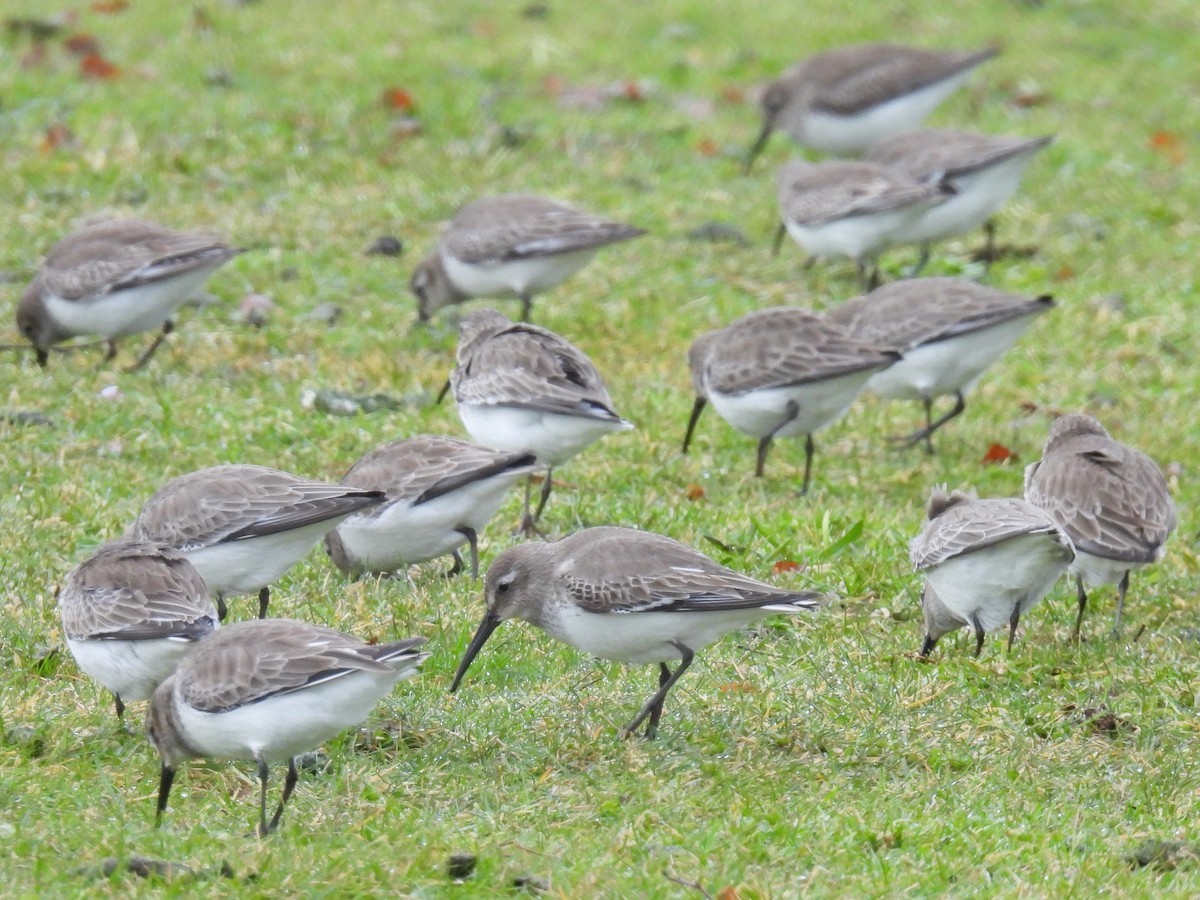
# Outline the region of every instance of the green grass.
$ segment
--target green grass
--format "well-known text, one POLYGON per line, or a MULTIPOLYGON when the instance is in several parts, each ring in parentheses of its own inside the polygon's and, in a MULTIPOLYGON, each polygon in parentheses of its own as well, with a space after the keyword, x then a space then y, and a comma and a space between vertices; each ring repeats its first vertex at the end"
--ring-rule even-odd
MULTIPOLYGON (((12 896, 193 892, 194 880, 93 874, 104 857, 145 856, 191 866, 213 895, 508 896, 518 876, 536 876, 554 896, 695 896, 733 886, 740 897, 934 895, 1197 895, 1200 866, 1132 868, 1127 857, 1148 840, 1200 842, 1197 713, 1195 327, 1200 72, 1190 0, 951 4, 894 0, 849 8, 835 2, 550 4, 547 19, 522 18, 522 3, 207 4, 212 31, 197 30, 191 4, 133 3, 123 14, 101 15, 80 4, 74 30, 93 34, 122 77, 88 83, 56 41, 44 65, 23 68, 24 38, 0 50, 0 141, 8 210, 0 220, 1 340, 16 341, 11 309, 45 252, 78 219, 104 209, 135 213, 179 227, 212 226, 250 249, 209 282, 218 304, 189 314, 147 370, 130 376, 91 351, 55 357, 43 372, 28 353, 4 359, 0 408, 44 412, 52 426, 0 424, 1 594, 0 882, 12 896), (483 608, 478 583, 441 580, 442 560, 403 580, 348 585, 317 552, 278 583, 275 610, 374 637, 428 636, 433 654, 421 675, 380 704, 361 735, 331 741, 326 770, 304 777, 276 837, 246 840, 257 796, 250 765, 191 764, 179 779, 164 829, 153 829, 157 759, 143 739, 116 735, 109 698, 66 657, 53 596, 66 571, 126 525, 166 478, 225 460, 260 463, 333 480, 372 445, 422 431, 462 433, 452 408, 429 403, 453 360, 454 317, 417 331, 406 278, 456 206, 479 194, 506 190, 544 192, 649 228, 535 304, 535 317, 589 351, 636 432, 607 438, 565 467, 545 521, 554 535, 609 522, 664 532, 758 578, 834 591, 843 599, 824 615, 767 625, 707 648, 670 698, 657 742, 619 741, 615 733, 652 690, 654 670, 595 663, 526 626, 509 623, 489 642, 456 697, 445 688, 483 608), (813 494, 797 497, 803 448, 780 441, 763 480, 753 479, 753 442, 707 414, 690 457, 677 452, 691 402, 684 353, 694 335, 753 309, 790 302, 822 308, 854 294, 853 267, 833 262, 804 271, 794 246, 772 259, 773 169, 795 151, 778 136, 748 178, 738 158, 759 127, 755 108, 732 97, 815 49, 874 38, 950 47, 1003 42, 1006 51, 936 114, 934 123, 1002 133, 1057 134, 1001 221, 1001 239, 1037 250, 995 266, 990 284, 1061 301, 970 395, 967 413, 942 433, 937 457, 888 449, 885 436, 911 427, 920 410, 866 399, 819 438, 813 494), (1162 565, 1134 574, 1126 641, 1106 640, 1114 592, 1097 591, 1080 646, 1068 642, 1075 596, 1065 580, 1031 615, 1011 657, 993 637, 975 662, 968 637, 944 639, 932 665, 919 664, 919 585, 905 553, 931 483, 977 487, 983 496, 1019 493, 1023 465, 1037 458, 1052 410, 1087 409, 1169 469, 1182 521, 1162 565), (383 392, 421 401, 398 411, 338 419, 301 407, 309 388, 383 392), (592 110, 560 106, 546 87, 552 78, 572 86, 644 81, 646 99, 592 110), (379 97, 390 86, 413 93, 422 134, 401 139, 379 97), (739 225, 751 246, 688 242, 686 231, 711 219, 739 225), (261 331, 237 321, 237 301, 251 290, 272 296, 278 307, 261 331), (476 853, 479 869, 459 887, 444 872, 450 853, 476 853), (406 242, 401 260, 362 254, 381 233, 406 242), (1084 708, 1108 708, 1125 724, 1111 732, 1087 724, 1084 708), (995 467, 980 463, 992 441, 1013 448, 1019 460, 995 467), (303 317, 329 301, 344 311, 332 328, 303 317), (74 141, 48 151, 43 136, 65 124, 74 141), (787 558, 805 570, 771 574, 787 558), (708 103, 698 119, 684 100, 708 103)), ((930 273, 984 274, 964 259, 975 237, 938 248, 930 273)), ((512 542, 515 495, 484 538, 485 562, 512 542)), ((46 15, 44 2, 10 0, 5 15, 46 15)), ((902 250, 883 259, 893 278, 913 257, 902 250)))

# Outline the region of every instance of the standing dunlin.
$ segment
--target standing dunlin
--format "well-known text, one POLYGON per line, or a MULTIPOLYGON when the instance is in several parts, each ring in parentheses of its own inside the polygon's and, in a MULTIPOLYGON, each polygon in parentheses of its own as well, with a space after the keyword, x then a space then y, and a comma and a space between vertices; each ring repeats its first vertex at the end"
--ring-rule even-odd
POLYGON ((418 319, 426 322, 439 308, 477 297, 516 297, 522 300, 522 320, 529 320, 533 296, 558 285, 589 262, 601 247, 645 234, 643 229, 595 216, 555 201, 531 195, 508 194, 482 198, 459 209, 434 251, 417 266, 410 285, 418 300, 418 319))
POLYGON ((980 654, 986 632, 1009 626, 1008 649, 1010 653, 1020 617, 1043 598, 1075 557, 1071 541, 1046 513, 1020 498, 983 499, 958 491, 947 494, 944 488, 935 487, 927 505, 927 523, 919 536, 911 542, 910 553, 913 568, 926 574, 922 601, 926 634, 920 656, 928 656, 943 635, 969 625, 976 637, 975 656, 980 654))
POLYGON ((532 325, 514 323, 494 310, 481 310, 464 317, 461 324, 456 367, 449 378, 462 424, 476 441, 494 448, 518 452, 532 452, 547 470, 536 512, 530 514, 530 491, 527 487, 522 528, 526 533, 534 529, 550 494, 552 471, 605 434, 632 429, 633 425, 615 412, 611 399, 593 363, 582 351, 552 331, 532 325))
POLYGON ((128 538, 162 541, 182 551, 201 573, 224 621, 226 595, 259 594, 259 618, 265 617, 270 597, 269 585, 301 560, 324 535, 349 515, 384 501, 383 491, 357 489, 314 481, 265 466, 228 464, 194 471, 168 482, 149 499, 128 532, 128 538))
POLYGON ((523 619, 556 638, 594 656, 631 664, 659 663, 659 688, 621 732, 628 737, 646 720, 646 738, 654 738, 666 695, 692 662, 695 651, 726 634, 774 613, 794 614, 821 606, 821 594, 781 589, 734 572, 686 546, 662 535, 615 527, 597 527, 583 530, 555 542, 531 542, 508 549, 495 559, 486 576, 486 613, 459 666, 450 690, 455 692, 471 663, 497 626, 511 618, 523 619), (669 660, 681 661, 673 673, 665 663, 669 660))
POLYGON ((922 183, 900 170, 872 163, 848 161, 826 161, 818 163, 794 160, 781 167, 777 180, 777 194, 781 216, 781 224, 775 242, 776 253, 785 231, 813 258, 844 257, 854 260, 861 289, 870 290, 878 283, 879 273, 875 260, 880 252, 890 246, 911 242, 911 228, 927 211, 948 199, 947 189, 937 184, 922 183))
POLYGON ((197 641, 216 630, 218 615, 201 575, 185 556, 165 544, 122 540, 103 545, 92 557, 75 567, 68 575, 57 597, 67 646, 81 669, 113 693, 118 720, 123 723, 125 701, 148 699, 161 682, 171 674, 197 641))
POLYGON ((900 169, 921 182, 937 182, 952 194, 947 201, 927 210, 907 231, 906 241, 921 244, 921 255, 914 272, 919 272, 928 260, 931 243, 984 227, 987 241, 982 257, 989 263, 995 254, 993 217, 1015 193, 1023 175, 1035 155, 1053 140, 1052 136, 1029 138, 980 134, 946 129, 919 129, 898 134, 874 144, 864 156, 864 160, 900 169))
POLYGON ((805 435, 805 470, 802 493, 808 490, 815 449, 812 434, 841 417, 872 376, 897 362, 901 355, 856 338, 839 325, 825 321, 821 316, 803 309, 782 307, 752 312, 727 327, 699 336, 689 349, 689 363, 696 397, 682 449, 686 453, 698 418, 709 401, 732 427, 759 439, 755 474, 762 477, 768 449, 774 437, 805 435))
POLYGON ((365 719, 375 704, 400 681, 412 676, 428 654, 417 651, 426 642, 422 637, 374 645, 335 630, 286 619, 234 623, 204 640, 154 692, 147 714, 147 734, 162 758, 156 822, 160 825, 178 766, 193 758, 250 759, 256 763, 260 787, 260 813, 256 831, 262 837, 275 830, 297 781, 296 756, 365 719), (268 764, 286 759, 289 765, 281 800, 270 822, 266 816, 268 764))
POLYGON ((458 574, 463 564, 458 547, 469 544, 472 577, 478 577, 478 535, 494 515, 510 486, 535 468, 535 454, 492 449, 455 438, 435 435, 420 435, 376 448, 359 460, 343 477, 342 484, 386 492, 386 502, 350 516, 325 536, 325 548, 338 569, 356 576, 363 573, 388 574, 408 565, 452 553, 455 565, 449 574, 458 574))
POLYGON ((926 425, 897 441, 910 445, 925 441, 927 452, 933 454, 932 434, 965 410, 965 395, 985 370, 1010 348, 1038 316, 1054 306, 1049 294, 1034 298, 1006 293, 959 278, 924 278, 895 282, 839 305, 826 313, 826 318, 847 328, 856 338, 903 354, 897 364, 871 377, 866 388, 884 398, 918 400, 924 405, 926 425), (955 406, 935 421, 932 417, 933 400, 942 395, 955 396, 955 406))
POLYGON ((55 245, 23 295, 17 309, 17 325, 23 336, 34 346, 39 364, 46 366, 50 347, 75 336, 92 335, 108 339, 108 360, 116 354, 116 339, 161 327, 161 332, 130 370, 143 367, 173 328, 172 316, 203 284, 209 275, 241 251, 201 232, 178 232, 144 220, 123 217, 90 225, 66 236, 55 245))
POLYGON ((775 129, 784 131, 801 146, 836 155, 857 155, 878 140, 919 125, 940 103, 969 78, 975 68, 998 53, 996 47, 973 51, 932 51, 887 44, 861 44, 821 52, 792 67, 765 89, 760 102, 763 115, 762 129, 747 158, 747 172, 775 129))
POLYGON ((1118 596, 1113 633, 1118 635, 1131 571, 1162 559, 1166 542, 1177 523, 1176 508, 1161 470, 1147 455, 1112 438, 1097 420, 1085 414, 1067 414, 1054 420, 1040 460, 1028 466, 1025 473, 1025 498, 1046 511, 1072 539, 1078 552, 1070 571, 1076 576, 1078 611, 1073 636, 1078 639, 1087 599, 1086 587, 1118 583, 1118 596))

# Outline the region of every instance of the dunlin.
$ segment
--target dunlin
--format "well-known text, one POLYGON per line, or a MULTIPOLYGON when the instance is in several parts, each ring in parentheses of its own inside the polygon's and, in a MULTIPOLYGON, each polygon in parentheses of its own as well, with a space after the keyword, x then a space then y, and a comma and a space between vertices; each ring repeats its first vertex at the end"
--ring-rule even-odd
POLYGON ((588 263, 601 247, 643 235, 645 230, 596 216, 555 201, 531 195, 510 194, 481 198, 459 209, 434 251, 419 264, 412 277, 411 287, 418 300, 418 317, 425 322, 437 309, 477 297, 516 297, 522 300, 522 320, 529 320, 533 296, 554 287, 588 263))
POLYGON ((873 375, 898 362, 899 354, 854 337, 842 327, 804 309, 782 307, 753 312, 722 329, 700 336, 689 349, 689 362, 696 398, 682 448, 686 454, 698 418, 709 401, 732 427, 759 439, 755 474, 762 477, 768 449, 774 437, 805 435, 805 470, 802 494, 808 491, 815 448, 812 435, 841 416, 873 375))
POLYGON ((659 688, 621 732, 629 736, 645 720, 648 739, 655 735, 666 695, 691 663, 696 651, 726 634, 774 613, 793 614, 818 608, 824 599, 818 593, 781 589, 734 572, 686 546, 662 535, 615 527, 597 527, 583 530, 555 542, 529 542, 506 550, 495 559, 486 576, 486 613, 458 668, 450 691, 456 690, 471 663, 498 625, 511 618, 523 619, 556 638, 594 656, 631 664, 659 663, 659 688), (672 673, 666 663, 670 660, 681 661, 672 673))
POLYGON ((469 544, 472 577, 478 577, 478 535, 494 515, 510 486, 535 468, 535 454, 492 449, 455 438, 435 435, 421 435, 378 447, 359 460, 343 477, 342 484, 386 492, 386 502, 350 516, 325 536, 325 548, 338 569, 356 576, 363 573, 388 574, 408 565, 452 553, 455 565, 448 575, 458 574, 463 564, 458 548, 469 544))
POLYGON ((23 336, 34 346, 39 364, 45 367, 50 347, 75 336, 92 335, 108 339, 108 360, 116 354, 116 339, 157 328, 162 330, 130 370, 144 366, 173 328, 172 316, 179 306, 189 299, 215 270, 242 251, 201 232, 178 232, 141 219, 121 218, 90 225, 64 237, 54 247, 24 293, 17 309, 17 325, 23 336))
POLYGON ((899 363, 872 376, 866 388, 884 398, 918 400, 924 405, 926 426, 896 440, 908 445, 925 441, 927 452, 933 454, 932 433, 965 410, 965 395, 987 368, 1006 352, 1041 313, 1055 305, 1049 294, 1034 298, 1006 293, 959 278, 925 278, 895 282, 841 304, 826 313, 826 318, 847 328, 856 338, 903 354, 899 363), (935 398, 949 394, 955 397, 955 407, 934 421, 932 411, 935 398))
POLYGON ((900 169, 921 182, 938 182, 952 194, 947 201, 927 210, 907 231, 907 242, 921 244, 921 256, 915 271, 920 270, 928 260, 930 243, 969 232, 980 226, 985 227, 987 240, 983 258, 989 262, 995 254, 993 217, 1015 193, 1025 171, 1035 155, 1053 140, 1052 136, 1029 138, 980 134, 946 129, 919 129, 898 134, 874 144, 864 156, 865 160, 900 169))
POLYGON ((920 656, 928 656, 941 636, 966 626, 972 627, 976 640, 975 656, 980 654, 986 632, 1009 626, 1008 649, 1010 653, 1021 615, 1043 598, 1075 557, 1071 541, 1046 513, 1020 498, 980 499, 957 490, 949 494, 941 487, 933 489, 927 507, 927 524, 910 546, 913 568, 926 574, 922 601, 926 634, 920 656))
POLYGON ((225 596, 258 593, 260 618, 265 617, 270 597, 269 585, 302 559, 323 536, 349 515, 384 502, 384 493, 309 480, 276 469, 254 465, 222 465, 191 472, 166 483, 147 502, 126 535, 133 539, 162 541, 182 551, 199 570, 214 598, 222 620, 226 617, 225 596))
POLYGON ((1072 539, 1078 552, 1070 571, 1076 576, 1078 613, 1073 634, 1077 640, 1088 598, 1085 588, 1117 583, 1119 589, 1113 634, 1119 633, 1131 570, 1159 561, 1164 554, 1166 541, 1177 524, 1176 508, 1161 470, 1147 455, 1112 438, 1097 420, 1085 414, 1067 414, 1053 421, 1041 460, 1030 465, 1025 472, 1025 498, 1047 512, 1072 539))
POLYGON ((256 832, 264 837, 277 827, 297 780, 295 756, 365 719, 374 705, 400 681, 412 676, 428 654, 419 652, 423 637, 374 645, 335 630, 286 619, 234 623, 204 640, 154 692, 147 714, 147 734, 162 758, 156 822, 160 825, 178 766, 193 758, 250 759, 256 763, 260 786, 260 813, 256 832), (266 816, 268 764, 287 759, 288 771, 280 803, 269 823, 266 816))
POLYGON ((845 257, 855 261, 860 286, 867 291, 877 285, 879 276, 875 260, 882 250, 893 245, 911 242, 911 228, 927 211, 949 199, 948 189, 936 184, 922 183, 900 170, 868 162, 828 161, 817 163, 794 160, 781 167, 777 180, 777 193, 781 216, 781 225, 775 241, 776 253, 785 230, 812 258, 845 257))
POLYGON ((532 452, 547 470, 536 512, 530 515, 530 491, 527 487, 522 530, 533 530, 550 494, 552 471, 605 434, 632 429, 633 425, 615 412, 611 399, 593 363, 582 351, 552 331, 532 325, 514 323, 494 310, 480 310, 464 317, 461 324, 456 367, 451 374, 450 381, 460 418, 473 439, 487 446, 515 452, 532 452))
POLYGON ((747 158, 747 172, 775 129, 783 131, 801 146, 838 155, 855 155, 885 137, 917 126, 949 95, 968 80, 975 68, 998 53, 996 47, 973 51, 931 51, 888 44, 851 45, 817 54, 792 67, 765 89, 760 102, 763 115, 763 127, 747 158))
POLYGON ((183 554, 164 544, 135 541, 118 541, 103 546, 69 573, 59 593, 58 604, 68 648, 82 670, 112 692, 118 719, 123 723, 125 701, 148 699, 161 682, 170 675, 196 642, 217 628, 217 613, 201 575, 183 554))

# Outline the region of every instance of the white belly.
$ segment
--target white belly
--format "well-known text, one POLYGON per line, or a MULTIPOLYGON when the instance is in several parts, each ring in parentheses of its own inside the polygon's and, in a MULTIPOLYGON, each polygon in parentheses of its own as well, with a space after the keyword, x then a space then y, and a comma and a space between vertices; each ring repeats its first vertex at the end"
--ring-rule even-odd
POLYGON ((792 133, 793 140, 816 150, 836 155, 858 155, 877 141, 919 126, 945 98, 970 78, 972 72, 966 71, 933 85, 875 106, 856 115, 844 116, 810 111, 800 123, 799 133, 792 133))
POLYGON ((980 551, 964 554, 925 570, 926 578, 948 610, 960 618, 964 625, 970 624, 972 617, 977 617, 985 632, 1008 626, 1014 606, 1020 605, 1022 613, 1041 600, 1067 568, 1072 554, 1050 535, 1036 534, 1016 537, 980 551))
MULTIPOLYGON (((1081 576, 1086 586, 1095 587, 1118 583, 1126 572, 1147 564, 1107 559, 1080 551, 1070 568, 1071 573, 1081 576)), ((1161 557, 1164 548, 1160 548, 1158 556, 1161 557)))
POLYGON ((66 301, 53 295, 47 296, 45 303, 46 311, 61 329, 73 335, 96 335, 107 339, 139 333, 160 327, 185 302, 198 290, 213 271, 221 265, 222 261, 200 268, 187 274, 121 291, 90 301, 66 301))
POLYGON ((174 672, 180 661, 195 647, 195 642, 181 639, 144 640, 134 641, 112 640, 79 640, 67 638, 66 643, 81 670, 124 700, 144 700, 150 697, 157 686, 174 672))
POLYGON ((406 566, 448 554, 467 542, 467 538, 454 529, 465 526, 481 532, 497 511, 508 489, 527 472, 522 469, 498 474, 417 506, 411 506, 405 501, 390 503, 376 516, 357 514, 347 519, 336 529, 347 553, 356 566, 368 572, 393 572, 406 566))
POLYGON ((870 379, 872 373, 869 369, 825 381, 786 387, 760 389, 741 394, 724 394, 710 391, 710 401, 720 416, 736 429, 757 438, 773 433, 777 436, 809 435, 831 423, 845 412, 870 379), (787 404, 794 400, 799 410, 794 418, 781 426, 787 416, 787 404))
POLYGON ((458 412, 464 426, 473 439, 486 446, 504 450, 535 453, 540 464, 556 468, 599 438, 612 432, 633 429, 632 424, 622 419, 586 415, 574 416, 508 406, 458 404, 458 412))
POLYGON ((1005 205, 1018 188, 1023 174, 1039 148, 1033 148, 1028 151, 1009 158, 993 166, 953 180, 951 184, 957 192, 945 202, 926 211, 913 225, 911 240, 915 242, 935 241, 969 232, 981 226, 1005 205))
POLYGON ((1032 323, 1035 316, 1031 314, 1013 319, 993 327, 972 332, 955 338, 922 345, 904 352, 903 358, 892 366, 871 376, 866 388, 875 394, 890 399, 924 400, 969 389, 985 370, 1010 348, 1032 323))
POLYGON ((178 701, 180 725, 185 741, 207 758, 246 759, 261 753, 268 762, 281 761, 311 749, 342 731, 365 720, 376 703, 391 690, 396 683, 416 673, 415 665, 400 672, 385 673, 358 671, 316 686, 273 697, 226 712, 204 713, 178 701))
POLYGON ((789 220, 785 222, 786 231, 808 254, 819 257, 846 257, 856 260, 871 257, 892 244, 910 242, 909 231, 930 204, 918 204, 878 213, 850 216, 813 225, 805 225, 789 220))
POLYGON ((517 297, 535 294, 556 286, 588 263, 595 254, 595 247, 579 251, 487 264, 473 264, 465 263, 446 253, 442 253, 442 260, 447 276, 458 291, 472 297, 517 297))

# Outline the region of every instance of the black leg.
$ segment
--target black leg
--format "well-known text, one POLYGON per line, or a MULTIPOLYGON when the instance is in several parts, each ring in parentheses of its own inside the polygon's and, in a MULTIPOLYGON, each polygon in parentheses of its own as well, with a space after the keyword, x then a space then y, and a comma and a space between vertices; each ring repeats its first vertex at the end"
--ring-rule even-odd
POLYGON ((267 828, 269 833, 275 831, 279 824, 285 807, 290 798, 298 780, 298 775, 294 756, 288 760, 288 769, 280 802, 267 828))
POLYGON ((985 633, 976 615, 972 615, 970 621, 975 634, 976 643, 974 655, 977 659, 980 656, 985 637, 985 633))
POLYGON ((922 658, 927 658, 937 644, 937 639, 927 634, 924 640, 919 656, 922 658))
POLYGON ((912 446, 922 441, 926 443, 927 453, 933 454, 932 434, 965 410, 965 398, 961 390, 955 392, 955 405, 950 411, 937 419, 931 421, 932 411, 932 398, 928 398, 924 401, 926 416, 926 426, 910 434, 892 438, 893 441, 904 447, 912 446))
POLYGON ((134 372, 139 370, 145 366, 163 342, 167 336, 173 332, 174 326, 172 321, 168 320, 163 325, 162 329, 151 344, 134 365, 127 369, 128 372, 134 372))
POLYGON ((917 277, 929 261, 931 245, 927 240, 920 243, 920 254, 918 260, 910 273, 909 277, 917 277))
POLYGON ((1081 626, 1088 598, 1081 576, 1077 574, 1077 589, 1078 611, 1077 618, 1072 635, 1072 640, 1076 641, 1080 640, 1081 626))
MULTIPOLYGON (((479 578, 478 567, 478 542, 476 530, 468 526, 460 526, 456 531, 466 537, 470 551, 471 565, 471 574, 473 579, 479 578)), ((461 559, 456 552, 456 558, 458 562, 458 566, 461 567, 461 559)))
POLYGON ((815 445, 811 434, 806 436, 805 451, 805 467, 803 485, 800 493, 803 496, 808 494, 810 483, 813 459, 815 454, 815 445))
POLYGON ((529 537, 542 534, 537 525, 537 521, 548 498, 550 491, 551 479, 551 472, 547 470, 541 493, 541 500, 535 513, 531 513, 531 503, 533 479, 532 475, 527 478, 523 513, 521 521, 516 533, 529 537))
POLYGON ((226 618, 228 611, 223 595, 218 594, 216 598, 216 607, 217 609, 219 622, 223 623, 226 618))
POLYGON ((1126 569, 1118 585, 1118 596, 1115 621, 1113 631, 1113 637, 1119 637, 1121 632, 1121 624, 1124 604, 1130 577, 1130 571, 1126 569))
POLYGON ((685 435, 681 452, 685 454, 687 453, 694 430, 707 403, 707 399, 701 396, 697 396, 695 400, 685 435))
POLYGON ((118 693, 114 692, 113 696, 115 704, 115 709, 118 720, 119 728, 126 731, 124 721, 125 704, 118 693))
POLYGON ((1020 604, 1016 603, 1010 618, 1010 630, 1007 649, 1007 653, 1011 654, 1015 637, 1016 630, 1018 626, 1020 618, 1020 604))
POLYGON ((756 477, 763 477, 766 458, 769 450, 772 439, 772 435, 766 435, 760 439, 757 450, 756 464, 755 473, 756 477))
MULTIPOLYGON (((664 698, 659 698, 659 702, 652 709, 649 716, 644 733, 647 740, 652 740, 656 735, 663 708, 663 702, 664 698)), ((670 680, 672 673, 665 663, 660 662, 659 685, 659 690, 670 680)))
POLYGON ((521 295, 522 307, 521 320, 524 322, 530 322, 531 320, 532 294, 526 293, 521 295))
POLYGON ((550 496, 552 488, 552 469, 548 469, 543 482, 538 505, 533 518, 535 524, 539 520, 541 515, 550 496))
POLYGON ((996 259, 995 236, 996 227, 993 220, 990 219, 984 223, 985 238, 985 244, 983 252, 983 260, 985 263, 985 271, 990 272, 991 263, 996 259))
POLYGON ((776 231, 773 242, 772 254, 773 258, 778 256, 780 251, 783 238, 786 232, 786 227, 785 222, 781 221, 776 231))
POLYGON ((798 403, 794 400, 789 400, 783 411, 784 415, 771 432, 760 439, 757 456, 755 473, 756 477, 762 477, 764 473, 765 461, 772 439, 787 425, 795 419, 799 411, 798 403))
POLYGON ((451 383, 448 377, 438 394, 435 401, 435 405, 440 405, 451 388, 451 383))
POLYGON ((261 754, 256 754, 255 759, 257 767, 257 772, 260 782, 260 818, 257 832, 258 838, 266 837, 270 832, 266 816, 266 798, 269 772, 267 762, 261 754))
POLYGON ((454 562, 451 568, 445 573, 445 577, 450 578, 455 577, 461 573, 463 569, 463 561, 461 556, 457 549, 451 551, 454 562))
POLYGON ((176 772, 164 762, 161 767, 160 774, 160 781, 155 824, 155 828, 160 827, 163 815, 167 807, 170 792, 176 772))
POLYGON ((258 596, 259 602, 259 619, 265 619, 270 599, 270 591, 268 586, 261 588, 258 596))
POLYGON ((106 342, 107 346, 106 354, 103 359, 103 362, 108 362, 115 358, 118 351, 117 344, 115 339, 110 339, 106 342))
MULTIPOLYGON (((650 716, 657 706, 660 717, 663 702, 667 694, 679 678, 691 664, 694 657, 693 651, 677 641, 670 641, 672 645, 678 649, 681 655, 681 662, 674 672, 667 677, 664 683, 661 679, 660 669, 660 687, 641 709, 635 717, 621 732, 622 737, 628 737, 634 733, 640 724, 650 716)), ((652 739, 655 735, 649 732, 646 737, 652 739)), ((664 663, 661 668, 666 668, 664 663)))

